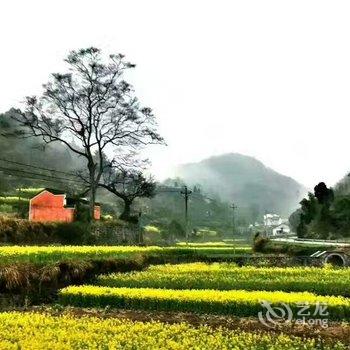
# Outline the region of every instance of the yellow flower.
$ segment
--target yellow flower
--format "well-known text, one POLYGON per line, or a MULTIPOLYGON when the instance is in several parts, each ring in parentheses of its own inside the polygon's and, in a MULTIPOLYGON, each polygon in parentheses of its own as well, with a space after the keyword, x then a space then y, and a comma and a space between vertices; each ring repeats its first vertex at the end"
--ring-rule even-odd
MULTIPOLYGON (((255 350, 265 349, 304 350, 314 349, 318 345, 315 340, 288 336, 283 334, 277 335, 270 333, 251 333, 221 329, 215 330, 207 326, 193 327, 187 323, 171 324, 156 322, 135 322, 113 318, 107 319, 86 316, 82 317, 75 317, 71 315, 55 316, 38 313, 5 312, 0 314, 0 349, 5 350, 15 349, 36 350, 104 349, 117 350, 171 349, 176 350, 208 350, 229 349, 244 350, 248 349, 255 350)), ((347 345, 339 343, 331 345, 325 344, 321 345, 324 350, 345 350, 347 345)))

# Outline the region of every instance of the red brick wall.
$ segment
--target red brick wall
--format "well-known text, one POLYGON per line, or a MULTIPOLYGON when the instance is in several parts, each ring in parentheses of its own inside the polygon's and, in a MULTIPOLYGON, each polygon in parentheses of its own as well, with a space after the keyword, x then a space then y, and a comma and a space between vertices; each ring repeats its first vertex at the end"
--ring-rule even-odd
POLYGON ((33 221, 48 222, 72 222, 74 219, 74 208, 64 208, 64 195, 54 195, 49 192, 45 191, 33 198, 30 202, 29 216, 29 220, 33 221))
POLYGON ((95 206, 94 211, 94 219, 96 220, 100 220, 101 216, 101 210, 100 206, 95 206))

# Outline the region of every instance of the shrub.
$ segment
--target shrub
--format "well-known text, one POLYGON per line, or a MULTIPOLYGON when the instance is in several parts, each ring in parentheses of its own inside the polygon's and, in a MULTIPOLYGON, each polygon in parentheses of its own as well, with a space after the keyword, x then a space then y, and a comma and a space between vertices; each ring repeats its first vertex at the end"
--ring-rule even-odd
POLYGON ((101 215, 101 219, 102 221, 106 221, 113 220, 114 219, 112 215, 108 214, 106 215, 101 215))
POLYGON ((5 213, 13 213, 15 211, 13 207, 13 206, 6 204, 1 204, 0 207, 0 212, 5 213))
POLYGON ((59 223, 53 224, 54 228, 54 235, 60 243, 65 244, 87 244, 89 240, 91 227, 89 223, 85 222, 75 222, 71 223, 59 223))
POLYGON ((25 244, 76 244, 80 245, 99 244, 108 244, 115 245, 128 243, 132 244, 136 242, 137 229, 132 225, 118 220, 98 221, 91 223, 78 221, 71 223, 44 223, 6 217, 0 217, 0 243, 25 244))
POLYGON ((157 227, 152 225, 149 225, 144 227, 143 238, 144 244, 149 245, 158 244, 162 244, 163 242, 162 234, 161 230, 157 227))
POLYGON ((149 225, 144 227, 145 233, 156 234, 160 234, 160 229, 158 227, 149 225))
POLYGON ((266 246, 269 241, 269 239, 265 237, 261 237, 259 234, 254 240, 253 247, 253 251, 256 252, 264 252, 266 246))

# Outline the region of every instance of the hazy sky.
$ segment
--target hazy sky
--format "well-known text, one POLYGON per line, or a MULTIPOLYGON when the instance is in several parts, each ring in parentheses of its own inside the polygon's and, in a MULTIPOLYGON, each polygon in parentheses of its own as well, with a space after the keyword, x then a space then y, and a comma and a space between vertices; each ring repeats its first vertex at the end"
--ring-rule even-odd
POLYGON ((161 132, 168 142, 168 147, 152 149, 153 172, 159 177, 166 176, 173 165, 202 159, 214 154, 237 152, 253 156, 276 170, 310 186, 321 180, 332 184, 350 170, 349 141, 350 127, 350 1, 283 1, 229 1, 178 1, 87 1, 34 1, 1 0, 0 5, 0 112, 17 105, 24 97, 38 92, 50 73, 61 69, 62 60, 69 50, 93 45, 104 49, 108 52, 123 53, 138 66, 131 77, 141 102, 153 108, 158 119, 161 132))

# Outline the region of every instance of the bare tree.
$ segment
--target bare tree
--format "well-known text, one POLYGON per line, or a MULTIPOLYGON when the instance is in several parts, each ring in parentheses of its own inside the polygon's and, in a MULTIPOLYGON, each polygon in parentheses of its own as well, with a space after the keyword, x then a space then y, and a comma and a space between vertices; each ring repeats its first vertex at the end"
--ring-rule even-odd
POLYGON ((131 210, 131 205, 136 198, 152 198, 155 194, 156 184, 151 177, 147 178, 144 176, 140 170, 127 170, 123 169, 119 170, 114 170, 116 169, 110 166, 109 171, 105 171, 104 176, 104 182, 100 183, 100 187, 104 188, 124 201, 124 208, 122 214, 120 215, 120 219, 128 221, 132 221, 131 210))
POLYGON ((69 65, 69 70, 66 74, 55 73, 44 87, 44 91, 41 97, 27 97, 25 111, 13 117, 22 125, 27 127, 23 136, 32 136, 41 137, 46 143, 61 142, 73 152, 86 159, 87 172, 81 175, 90 190, 90 214, 93 219, 94 205, 97 188, 104 170, 104 155, 117 154, 110 161, 116 163, 121 159, 125 159, 130 152, 136 152, 142 145, 163 143, 163 139, 157 132, 154 116, 150 108, 141 106, 134 94, 132 86, 123 79, 124 72, 136 66, 124 60, 124 56, 120 54, 110 55, 106 60, 98 48, 88 48, 70 52, 65 62, 69 65))

